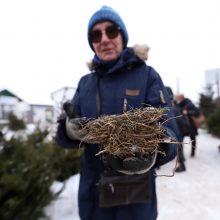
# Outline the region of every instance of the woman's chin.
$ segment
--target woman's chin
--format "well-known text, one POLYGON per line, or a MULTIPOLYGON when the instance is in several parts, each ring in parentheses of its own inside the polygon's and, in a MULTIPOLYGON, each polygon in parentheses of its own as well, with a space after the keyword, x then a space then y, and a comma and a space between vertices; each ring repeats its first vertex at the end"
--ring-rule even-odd
POLYGON ((104 54, 102 58, 102 60, 107 61, 112 61, 117 59, 118 57, 114 54, 110 53, 108 54, 104 54))

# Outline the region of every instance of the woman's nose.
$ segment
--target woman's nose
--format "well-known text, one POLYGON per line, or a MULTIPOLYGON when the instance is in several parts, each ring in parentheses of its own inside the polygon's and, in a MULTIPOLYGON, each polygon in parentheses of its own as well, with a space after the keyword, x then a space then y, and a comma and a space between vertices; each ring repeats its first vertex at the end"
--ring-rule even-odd
POLYGON ((102 32, 102 35, 101 42, 109 41, 110 40, 107 35, 104 29, 102 32))

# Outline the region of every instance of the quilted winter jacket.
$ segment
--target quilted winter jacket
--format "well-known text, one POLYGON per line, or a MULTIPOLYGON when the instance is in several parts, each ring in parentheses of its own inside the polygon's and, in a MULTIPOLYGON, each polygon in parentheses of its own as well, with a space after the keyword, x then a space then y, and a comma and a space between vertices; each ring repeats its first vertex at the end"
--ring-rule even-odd
MULTIPOLYGON (((139 108, 146 104, 156 107, 168 107, 171 105, 169 96, 158 73, 151 67, 146 65, 145 61, 137 54, 133 48, 126 48, 122 53, 117 63, 111 68, 106 70, 105 66, 98 62, 93 62, 91 66, 91 73, 83 76, 79 82, 78 87, 72 101, 75 110, 80 117, 96 118, 100 115, 123 114, 124 101, 126 98, 128 108, 139 108)), ((155 187, 155 173, 154 169, 150 170, 150 174, 152 183, 152 197, 150 203, 142 203, 129 205, 119 206, 111 208, 99 208, 98 203, 98 189, 97 184, 103 169, 103 164, 101 159, 94 155, 99 151, 99 146, 95 145, 85 144, 85 151, 81 163, 80 180, 78 197, 79 201, 79 214, 82 220, 119 220, 123 219, 130 220, 155 220, 157 217, 157 203, 155 187)), ((78 148, 81 142, 71 140, 67 137, 65 129, 65 119, 59 122, 56 140, 59 145, 65 148, 78 148)), ((176 145, 172 144, 165 144, 161 147, 166 151, 166 156, 158 154, 155 167, 164 164, 173 159, 176 155, 176 145)), ((178 131, 174 120, 170 120, 163 125, 167 130, 167 134, 171 137, 177 139, 178 131)), ((172 117, 172 111, 168 111, 167 117, 172 117)))

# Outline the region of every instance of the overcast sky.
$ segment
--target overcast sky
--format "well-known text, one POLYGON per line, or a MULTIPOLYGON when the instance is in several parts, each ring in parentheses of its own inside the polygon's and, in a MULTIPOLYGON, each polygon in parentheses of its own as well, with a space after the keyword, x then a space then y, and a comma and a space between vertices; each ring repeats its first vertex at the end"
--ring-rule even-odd
POLYGON ((165 84, 171 86, 176 94, 178 90, 197 102, 200 93, 204 91, 205 81, 205 70, 220 68, 220 0, 120 0, 85 0, 81 1, 69 0, 2 0, 0 6, 0 89, 8 89, 29 103, 38 104, 52 104, 51 93, 65 86, 76 87, 80 77, 89 72, 85 64, 92 59, 93 53, 88 45, 86 33, 88 21, 92 14, 104 4, 112 7, 119 12, 125 23, 129 34, 129 46, 139 43, 150 45, 150 57, 147 63, 155 68, 161 76, 165 84))

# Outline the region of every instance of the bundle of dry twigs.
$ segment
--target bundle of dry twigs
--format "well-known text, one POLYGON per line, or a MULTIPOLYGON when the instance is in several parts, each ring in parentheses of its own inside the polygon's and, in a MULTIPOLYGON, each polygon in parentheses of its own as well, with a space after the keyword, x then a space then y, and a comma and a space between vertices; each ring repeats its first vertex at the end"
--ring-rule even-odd
POLYGON ((98 153, 108 153, 117 156, 121 157, 138 156, 143 156, 146 154, 152 153, 159 150, 159 144, 164 136, 164 129, 160 125, 159 121, 162 117, 164 113, 165 109, 158 109, 151 107, 147 107, 140 109, 135 109, 131 111, 125 112, 124 114, 120 115, 101 116, 98 119, 89 121, 84 127, 89 131, 86 137, 86 139, 93 143, 100 143, 103 149, 98 153))

